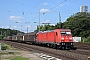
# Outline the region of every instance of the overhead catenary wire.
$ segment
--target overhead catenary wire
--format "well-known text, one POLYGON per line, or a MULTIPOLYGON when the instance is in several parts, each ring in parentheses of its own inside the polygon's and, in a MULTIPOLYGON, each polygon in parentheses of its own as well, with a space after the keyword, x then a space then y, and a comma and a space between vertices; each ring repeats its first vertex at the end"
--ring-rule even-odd
MULTIPOLYGON (((15 0, 11 0, 13 1, 25 6, 26 6, 38 9, 37 6, 41 3, 36 4, 36 6, 32 6, 19 2, 15 0)), ((64 1, 60 3, 49 9, 50 11, 57 7, 58 6, 62 4, 68 0, 64 0, 64 1)), ((26 12, 22 11, 22 15, 25 15, 25 13, 26 12)), ((47 10, 46 12, 45 12, 42 14, 40 14, 40 16, 44 14, 48 12, 47 10)), ((34 17, 36 18, 30 19, 33 20, 39 17, 39 16, 34 17)), ((12 11, 8 11, 6 12, 10 12, 12 11)), ((41 2, 44 0, 40 1, 41 2)), ((32 14, 31 12, 30 14, 32 14)), ((39 10, 39 12, 40 12, 40 11, 39 10)))
POLYGON ((19 2, 15 0, 11 0, 13 1, 25 6, 34 8, 38 9, 37 6, 44 0, 42 0, 34 6, 30 6, 30 5, 19 2))
MULTIPOLYGON (((36 7, 44 0, 42 0, 34 6, 32 6, 19 2, 15 0, 11 0, 18 3, 22 5, 34 8, 38 9, 40 9, 36 7)), ((25 15, 25 13, 26 12, 22 11, 22 14, 25 15)), ((32 14, 31 12, 30 14, 32 14)))
MULTIPOLYGON (((35 5, 36 6, 31 6, 27 4, 20 2, 19 2, 15 0, 11 0, 13 1, 20 4, 24 6, 26 6, 38 9, 37 6, 44 0, 42 0, 35 5)), ((26 12, 22 11, 22 15, 24 16, 26 12)), ((31 12, 30 14, 32 14, 31 12)))
POLYGON ((64 1, 55 6, 50 9, 51 10, 62 4, 68 0, 64 0, 64 1))
MULTIPOLYGON (((36 4, 35 6, 30 6, 30 5, 24 3, 18 2, 18 0, 13 0, 13 1, 16 1, 16 4, 17 2, 23 6, 32 7, 33 8, 39 9, 37 7, 39 4, 36 4)), ((4 9, 6 12, 9 13, 9 17, 11 14, 12 13, 12 10, 8 10, 8 11, 6 9, 4 9)), ((20 11, 20 13, 24 16, 27 13, 25 11, 20 11)), ((53 7, 50 10, 53 10, 56 7, 60 5, 57 5, 53 7)), ((47 11, 44 13, 42 15, 48 12, 47 11)), ((10 23, 10 28, 12 23, 10 23)), ((44 0, 41 0, 40 2, 44 0)), ((38 18, 39 16, 37 17, 38 18)), ((20 23, 20 24, 22 24, 20 23)), ((4 8, 5 8, 5 7, 4 8)), ((41 14, 40 15, 41 15, 41 14)), ((25 19, 25 18, 24 18, 25 19)), ((10 20, 11 21, 11 20, 10 20)))
MULTIPOLYGON (((62 4, 68 0, 64 0, 64 1, 60 3, 49 9, 51 11, 52 10, 58 6, 62 4)), ((44 14, 48 12, 47 10, 46 12, 43 12, 45 13, 38 15, 40 16, 36 16, 36 17, 31 20, 33 20, 44 14)), ((40 11, 39 10, 39 12, 40 12, 40 11)))

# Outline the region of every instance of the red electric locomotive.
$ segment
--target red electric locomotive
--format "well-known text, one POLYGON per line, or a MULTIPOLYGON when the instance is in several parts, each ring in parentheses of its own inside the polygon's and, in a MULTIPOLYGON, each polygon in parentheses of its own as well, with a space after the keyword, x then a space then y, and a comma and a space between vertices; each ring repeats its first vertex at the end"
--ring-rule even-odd
POLYGON ((71 31, 70 29, 56 29, 52 31, 48 31, 38 32, 36 36, 36 43, 43 44, 44 44, 50 47, 54 48, 67 49, 76 49, 74 47, 73 40, 72 36, 71 31))

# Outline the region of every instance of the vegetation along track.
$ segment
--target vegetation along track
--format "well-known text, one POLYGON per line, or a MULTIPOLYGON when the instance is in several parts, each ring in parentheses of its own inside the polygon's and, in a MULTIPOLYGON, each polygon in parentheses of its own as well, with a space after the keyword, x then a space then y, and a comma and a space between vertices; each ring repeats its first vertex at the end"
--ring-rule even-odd
MULTIPOLYGON (((4 41, 2 42, 10 45, 14 45, 13 46, 19 49, 26 50, 34 52, 38 52, 47 54, 61 59, 64 60, 87 60, 87 58, 89 54, 85 53, 86 54, 79 53, 80 51, 80 49, 78 53, 78 50, 69 50, 71 51, 63 50, 58 50, 44 47, 37 46, 33 45, 29 45, 25 44, 12 42, 8 41, 4 41)), ((83 50, 83 52, 84 52, 84 51, 83 50)), ((90 53, 90 52, 89 51, 89 53, 90 53)))

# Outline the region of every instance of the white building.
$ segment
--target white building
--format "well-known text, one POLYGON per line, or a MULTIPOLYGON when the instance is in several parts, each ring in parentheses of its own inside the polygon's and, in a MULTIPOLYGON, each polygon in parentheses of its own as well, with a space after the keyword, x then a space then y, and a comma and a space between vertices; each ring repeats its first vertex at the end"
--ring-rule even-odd
POLYGON ((82 5, 81 7, 80 5, 80 12, 88 12, 88 6, 86 6, 82 5))
POLYGON ((73 42, 81 42, 81 37, 73 37, 73 42))

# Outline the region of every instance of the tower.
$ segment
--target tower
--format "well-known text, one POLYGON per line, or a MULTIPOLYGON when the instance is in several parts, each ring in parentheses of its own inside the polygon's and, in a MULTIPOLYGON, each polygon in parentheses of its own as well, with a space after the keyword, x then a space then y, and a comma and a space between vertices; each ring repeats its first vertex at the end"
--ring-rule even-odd
POLYGON ((80 5, 80 12, 88 12, 88 6, 86 6, 82 5, 81 7, 80 5))

